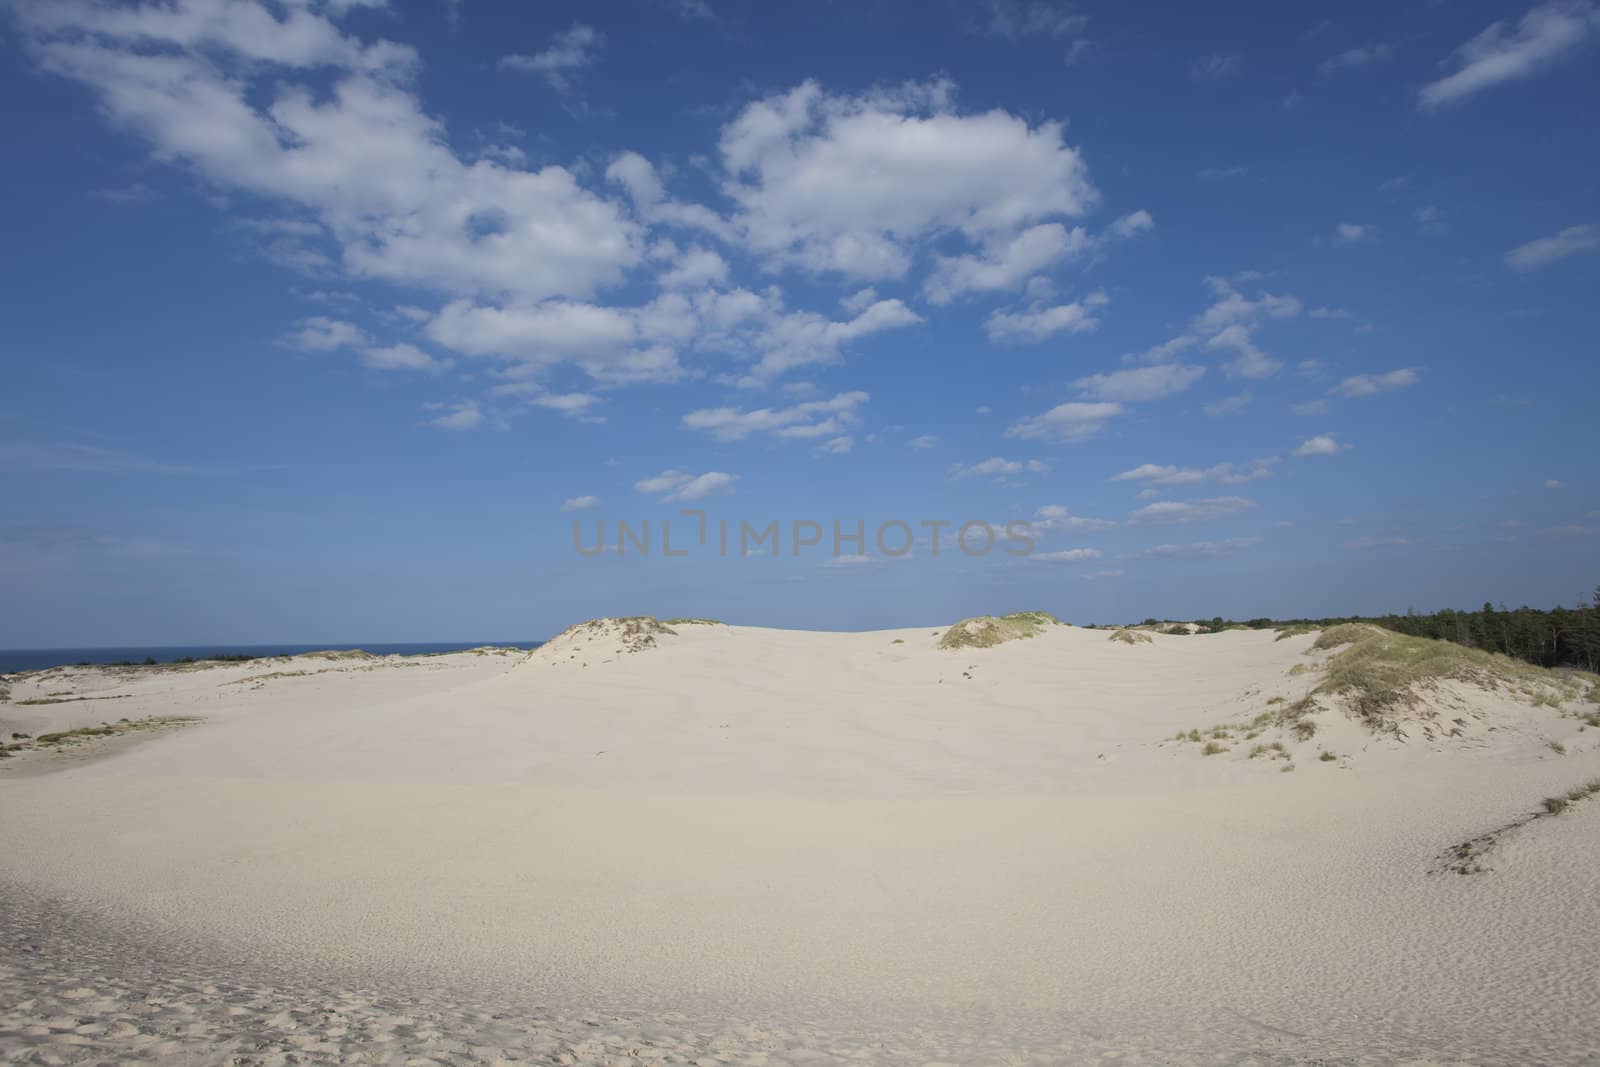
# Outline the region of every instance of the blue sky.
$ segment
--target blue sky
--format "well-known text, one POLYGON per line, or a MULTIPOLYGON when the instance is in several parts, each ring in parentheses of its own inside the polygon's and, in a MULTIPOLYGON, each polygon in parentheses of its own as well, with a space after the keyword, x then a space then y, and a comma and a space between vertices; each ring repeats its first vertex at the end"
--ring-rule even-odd
POLYGON ((1600 580, 1600 482, 1594 466, 1600 275, 1599 7, 1592 3, 1268 5, 985 3, 768 5, 715 0, 555 3, 196 0, 138 4, 9 0, 0 38, 7 280, 0 323, 6 402, 0 409, 0 646, 543 637, 578 618, 617 613, 704 614, 752 624, 840 628, 935 624, 973 613, 1043 607, 1074 621, 1369 612, 1483 603, 1569 603, 1600 580), (780 557, 722 558, 712 545, 663 559, 659 523, 673 520, 675 545, 696 525, 683 507, 734 523, 783 524, 780 557), (1028 558, 952 550, 954 526, 1027 520, 1036 542, 1028 558), (866 528, 867 544, 790 550, 793 521, 866 528), (618 520, 654 528, 650 557, 614 552, 618 520), (909 554, 888 559, 872 532, 897 519, 917 536, 909 554), (585 559, 572 546, 604 521, 613 552, 585 559))

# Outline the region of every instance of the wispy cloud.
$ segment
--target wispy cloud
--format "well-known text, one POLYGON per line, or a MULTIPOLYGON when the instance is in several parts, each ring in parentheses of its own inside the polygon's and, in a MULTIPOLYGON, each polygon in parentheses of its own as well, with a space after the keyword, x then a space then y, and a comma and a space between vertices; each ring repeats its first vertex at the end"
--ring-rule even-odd
POLYGON ((575 73, 594 62, 596 51, 603 42, 602 36, 592 27, 582 23, 575 23, 571 28, 556 36, 549 47, 534 55, 512 54, 502 57, 499 62, 500 68, 539 76, 558 92, 569 92, 572 87, 572 78, 575 73))
POLYGON ((1414 368, 1402 368, 1392 371, 1375 375, 1366 374, 1348 377, 1328 391, 1332 395, 1336 395, 1348 398, 1367 396, 1413 386, 1420 382, 1420 373, 1414 368))
POLYGON ((696 475, 674 468, 635 483, 634 488, 639 493, 658 496, 663 502, 678 502, 691 501, 714 495, 731 493, 739 476, 723 472, 714 471, 696 475))
POLYGON ((1586 224, 1569 227, 1551 236, 1530 241, 1510 251, 1505 258, 1507 265, 1516 271, 1525 272, 1549 265, 1570 256, 1600 249, 1600 226, 1586 224))
POLYGON ((1023 461, 1006 459, 1002 457, 993 457, 968 465, 956 464, 949 467, 948 476, 953 479, 962 479, 976 477, 985 477, 1001 479, 1018 475, 1024 472, 1039 474, 1048 474, 1050 469, 1049 465, 1037 459, 1023 461))
POLYGON ((1535 7, 1524 15, 1514 29, 1504 20, 1494 22, 1451 56, 1458 70, 1421 88, 1418 105, 1424 111, 1436 109, 1502 84, 1527 77, 1571 53, 1586 42, 1600 24, 1600 10, 1588 0, 1560 0, 1535 7))
POLYGON ((1130 513, 1129 522, 1139 525, 1166 525, 1215 520, 1236 515, 1256 507, 1255 502, 1236 496, 1226 496, 1188 502, 1170 501, 1158 501, 1130 513))
POLYGON ((564 513, 587 509, 596 506, 601 502, 599 497, 594 495, 585 495, 565 500, 559 509, 564 513))

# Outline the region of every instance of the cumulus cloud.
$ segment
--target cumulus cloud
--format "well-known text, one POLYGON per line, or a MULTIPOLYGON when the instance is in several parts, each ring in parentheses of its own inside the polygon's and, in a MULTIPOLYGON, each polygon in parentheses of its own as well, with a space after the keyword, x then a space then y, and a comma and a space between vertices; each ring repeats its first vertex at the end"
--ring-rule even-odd
POLYGON ((1508 266, 1517 271, 1526 272, 1545 266, 1573 255, 1600 249, 1600 225, 1576 225, 1565 229, 1554 235, 1534 240, 1520 246, 1507 253, 1505 260, 1508 266))
POLYGON ((1026 229, 1057 217, 1080 217, 1099 200, 1081 155, 1065 143, 1060 123, 1034 124, 998 109, 966 116, 955 111, 948 83, 914 83, 852 96, 830 94, 812 81, 750 104, 723 129, 719 147, 725 172, 724 192, 738 204, 736 223, 749 247, 772 263, 866 279, 902 278, 910 268, 915 242, 939 234, 955 235, 991 255, 1026 229))
POLYGON ((1359 375, 1347 378, 1329 390, 1330 394, 1351 398, 1372 395, 1415 385, 1421 380, 1417 370, 1413 368, 1403 368, 1381 374, 1373 375, 1359 375))
POLYGON ((600 504, 600 497, 592 495, 585 495, 565 500, 559 508, 563 513, 587 509, 600 504))
POLYGON ((1527 77, 1574 52, 1580 45, 1585 44, 1600 24, 1600 10, 1588 0, 1560 0, 1535 7, 1525 14, 1514 29, 1505 20, 1496 21, 1461 47, 1451 57, 1457 70, 1424 86, 1419 93, 1419 106, 1424 112, 1451 104, 1496 86, 1527 77))
POLYGON ((635 483, 634 488, 639 493, 657 496, 664 502, 681 502, 697 500, 711 495, 731 493, 739 476, 727 473, 714 471, 696 475, 674 468, 635 483))
POLYGON ((996 311, 985 320, 985 330, 990 340, 997 342, 1040 342, 1059 333, 1090 333, 1099 327, 1099 320, 1093 313, 1110 302, 1104 291, 1096 291, 1075 302, 1053 306, 1040 306, 1024 311, 1005 312, 996 311))
POLYGON ((1072 384, 1087 396, 1095 400, 1130 402, 1152 401, 1183 392, 1200 380, 1206 372, 1203 366, 1171 363, 1098 374, 1078 379, 1072 384))
POLYGON ((719 441, 737 441, 756 433, 767 433, 784 440, 813 439, 835 435, 857 420, 859 407, 869 401, 869 395, 861 390, 838 394, 827 400, 809 401, 785 407, 748 410, 729 406, 691 411, 682 417, 682 423, 686 428, 706 431, 719 441))
POLYGON ((1006 431, 1006 436, 1033 439, 1071 441, 1087 438, 1098 432, 1108 420, 1120 414, 1123 409, 1121 404, 1113 402, 1066 402, 1058 405, 1039 415, 1023 418, 1013 423, 1006 431))
POLYGON ((1301 457, 1331 455, 1347 450, 1352 446, 1339 442, 1332 434, 1322 434, 1306 439, 1294 450, 1293 455, 1301 457))
POLYGON ((989 477, 999 480, 1025 472, 1045 474, 1051 469, 1048 465, 1036 459, 1024 461, 1010 460, 1000 457, 992 457, 970 465, 953 464, 949 469, 948 474, 951 479, 960 479, 974 477, 989 477))
POLYGON ((542 78, 553 88, 561 92, 570 92, 572 75, 592 63, 603 38, 593 27, 577 22, 571 28, 556 36, 548 48, 534 55, 514 54, 503 56, 499 62, 500 68, 536 75, 542 78))
POLYGON ((1014 289, 1040 271, 1060 261, 1079 257, 1092 243, 1081 226, 1069 230, 1057 223, 1045 223, 990 242, 981 253, 951 257, 938 256, 936 269, 924 284, 924 294, 933 304, 947 304, 962 295, 1014 289))
POLYGON ((1187 502, 1171 501, 1158 501, 1131 512, 1129 516, 1130 523, 1141 525, 1166 525, 1215 520, 1232 516, 1254 508, 1255 502, 1236 496, 1226 496, 1187 502))

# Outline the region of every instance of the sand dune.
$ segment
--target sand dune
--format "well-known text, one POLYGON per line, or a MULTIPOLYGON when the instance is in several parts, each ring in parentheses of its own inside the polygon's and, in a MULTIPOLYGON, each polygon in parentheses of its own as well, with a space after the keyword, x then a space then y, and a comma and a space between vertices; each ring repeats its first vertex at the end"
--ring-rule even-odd
POLYGON ((1127 641, 1049 621, 991 647, 940 648, 949 628, 842 634, 632 620, 577 627, 532 654, 242 665, 167 672, 78 670, 11 679, 4 734, 158 716, 199 718, 116 751, 117 737, 0 761, 0 878, 5 898, 0 1055, 49 1062, 119 1058, 255 1062, 366 1057, 371 1061, 1030 1063, 1256 1061, 1589 1062, 1600 1044, 1600 800, 1585 800, 1497 838, 1478 875, 1440 873, 1439 856, 1600 775, 1600 730, 1586 727, 1581 682, 1535 705, 1531 690, 1446 680, 1384 730, 1327 696, 1302 707, 1337 650, 1263 630, 1127 641))

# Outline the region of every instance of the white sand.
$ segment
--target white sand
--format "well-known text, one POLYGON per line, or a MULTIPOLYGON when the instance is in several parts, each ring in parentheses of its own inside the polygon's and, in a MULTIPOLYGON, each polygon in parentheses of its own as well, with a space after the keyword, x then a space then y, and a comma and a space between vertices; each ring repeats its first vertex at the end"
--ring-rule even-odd
POLYGON ((1595 1062, 1600 1043, 1600 799, 1506 834, 1477 876, 1430 873, 1446 848, 1534 811, 1540 800, 1600 775, 1600 733, 1557 711, 1463 688, 1441 695, 1468 726, 1452 741, 1378 739, 1335 713, 1285 761, 1247 758, 1248 742, 1209 758, 1175 733, 1243 719, 1308 691, 1317 675, 1289 676, 1311 641, 1259 632, 1167 637, 1132 646, 1066 626, 996 648, 938 651, 936 628, 854 635, 689 625, 632 654, 608 636, 567 638, 528 657, 465 656, 322 666, 317 674, 252 681, 282 664, 107 677, 103 671, 13 685, 13 702, 44 691, 135 695, 108 701, 0 708, 0 731, 162 714, 206 719, 106 756, 31 754, 0 764, 0 1057, 283 1062, 287 1059, 584 1062, 910 1063, 1249 1062, 1595 1062))

